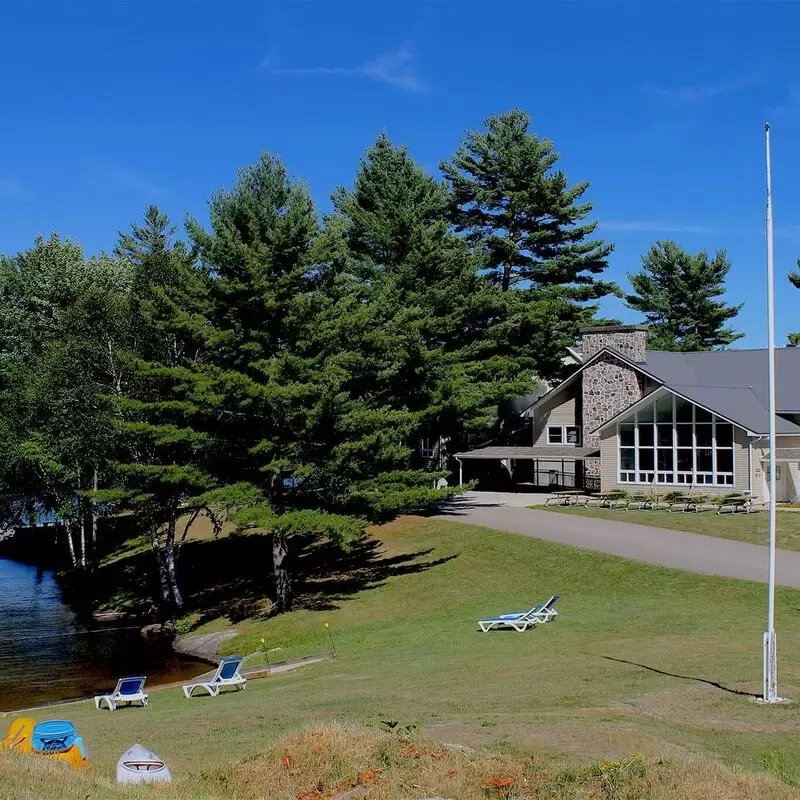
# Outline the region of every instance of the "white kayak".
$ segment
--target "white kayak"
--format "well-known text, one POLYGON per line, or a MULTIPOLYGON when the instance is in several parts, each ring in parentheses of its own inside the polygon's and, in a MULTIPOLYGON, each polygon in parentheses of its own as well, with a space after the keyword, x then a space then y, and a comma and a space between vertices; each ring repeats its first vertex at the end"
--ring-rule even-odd
POLYGON ((148 782, 154 782, 171 781, 171 774, 164 761, 155 754, 139 744, 135 744, 120 757, 117 764, 116 775, 118 783, 129 784, 148 782))

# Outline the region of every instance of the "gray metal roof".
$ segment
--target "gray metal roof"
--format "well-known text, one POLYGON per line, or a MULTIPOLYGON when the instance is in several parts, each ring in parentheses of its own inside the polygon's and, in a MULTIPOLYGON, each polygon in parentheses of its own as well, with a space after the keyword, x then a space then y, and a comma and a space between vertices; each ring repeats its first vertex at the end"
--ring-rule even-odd
MULTIPOLYGON (((648 351, 642 367, 672 390, 755 433, 764 434, 768 431, 768 350, 733 350, 681 353, 658 351, 648 351)), ((776 394, 778 411, 783 413, 800 412, 800 348, 778 348, 776 352, 776 394)), ((778 416, 777 431, 782 434, 800 434, 800 426, 778 416)))
POLYGON ((492 446, 454 454, 457 459, 539 459, 544 460, 579 459, 599 454, 599 448, 546 445, 537 447, 492 446))

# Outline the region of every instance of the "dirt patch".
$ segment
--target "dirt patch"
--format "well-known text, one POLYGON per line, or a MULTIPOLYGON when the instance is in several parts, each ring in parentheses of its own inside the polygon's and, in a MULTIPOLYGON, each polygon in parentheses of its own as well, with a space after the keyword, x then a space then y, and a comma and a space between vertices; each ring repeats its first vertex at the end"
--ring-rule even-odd
POLYGON ((192 656, 213 662, 219 662, 217 651, 221 643, 238 635, 239 631, 233 627, 226 630, 213 633, 180 637, 174 642, 173 649, 179 653, 192 656))
POLYGON ((706 687, 696 686, 677 690, 649 693, 627 701, 626 705, 642 715, 674 724, 706 727, 734 732, 761 733, 800 732, 800 718, 795 714, 787 714, 782 718, 766 709, 759 707, 747 697, 738 697, 732 702, 721 701, 717 695, 712 695, 706 687))
POLYGON ((685 757, 692 754, 690 750, 639 728, 633 720, 628 723, 618 720, 604 722, 580 718, 566 721, 543 720, 538 724, 489 724, 484 727, 455 723, 425 726, 425 734, 443 741, 473 748, 497 749, 509 745, 515 750, 545 753, 548 759, 555 759, 574 764, 590 759, 603 761, 623 758, 634 751, 652 758, 667 757, 685 757))

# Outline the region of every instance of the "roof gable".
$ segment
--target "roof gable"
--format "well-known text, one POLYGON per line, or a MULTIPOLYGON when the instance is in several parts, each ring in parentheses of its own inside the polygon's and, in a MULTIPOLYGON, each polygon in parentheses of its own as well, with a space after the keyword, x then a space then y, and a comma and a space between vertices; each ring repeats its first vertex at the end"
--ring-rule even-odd
POLYGON ((522 416, 528 416, 537 408, 544 406, 552 400, 561 392, 577 380, 584 370, 604 356, 611 356, 630 367, 659 383, 662 382, 646 369, 646 364, 634 362, 612 348, 604 347, 580 365, 578 369, 567 378, 533 403, 527 408, 521 412, 522 416))
MULTIPOLYGON (((765 434, 769 427, 768 396, 768 351, 764 349, 690 352, 647 351, 645 362, 634 362, 612 348, 605 347, 589 358, 571 375, 523 411, 527 416, 550 401, 579 378, 583 371, 603 356, 611 356, 679 396, 710 411, 755 435, 765 434)), ((776 384, 778 413, 800 413, 800 348, 777 348, 776 353, 776 384)), ((800 435, 800 426, 780 416, 777 420, 777 433, 784 435, 800 435)), ((596 429, 600 431, 625 414, 627 410, 596 429)))

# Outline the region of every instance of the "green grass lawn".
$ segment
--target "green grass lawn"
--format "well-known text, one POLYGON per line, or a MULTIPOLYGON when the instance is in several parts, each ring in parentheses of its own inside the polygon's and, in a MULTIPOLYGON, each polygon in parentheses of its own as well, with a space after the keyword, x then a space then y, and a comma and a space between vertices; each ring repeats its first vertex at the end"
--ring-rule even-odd
MULTIPOLYGON (((427 734, 448 741, 512 754, 532 752, 558 762, 619 758, 633 752, 656 757, 705 757, 758 773, 766 751, 785 751, 789 772, 800 778, 800 703, 763 708, 752 701, 760 690, 761 644, 766 592, 762 585, 695 575, 446 521, 413 518, 373 530, 382 543, 377 568, 355 593, 344 578, 341 594, 328 586, 326 611, 301 610, 269 620, 245 620, 236 624, 241 635, 225 643, 225 652, 249 653, 259 649, 261 636, 288 656, 330 649, 323 623, 328 620, 339 658, 251 683, 246 692, 213 699, 185 700, 179 689, 152 690, 149 709, 99 713, 88 702, 32 714, 36 719, 70 718, 91 747, 94 780, 111 776, 119 754, 136 741, 164 756, 176 775, 188 780, 180 796, 203 797, 191 782, 260 753, 282 735, 301 726, 386 720, 422 723, 427 734), (561 593, 559 619, 526 633, 478 633, 477 617, 523 609, 555 592, 561 593)), ((777 598, 781 693, 800 702, 800 592, 779 588, 777 598)), ((8 760, 0 758, 0 786, 4 786, 8 760)), ((0 724, 7 725, 15 715, 5 714, 0 724)), ((87 797, 77 790, 62 797, 87 797)))
MULTIPOLYGON (((738 513, 734 515, 730 513, 717 514, 713 511, 689 512, 658 510, 646 510, 602 509, 595 507, 573 507, 537 506, 530 509, 590 517, 602 517, 627 522, 671 529, 764 545, 768 544, 768 512, 760 511, 749 514, 738 513)), ((788 550, 800 551, 800 512, 777 510, 777 537, 778 547, 788 550)))

